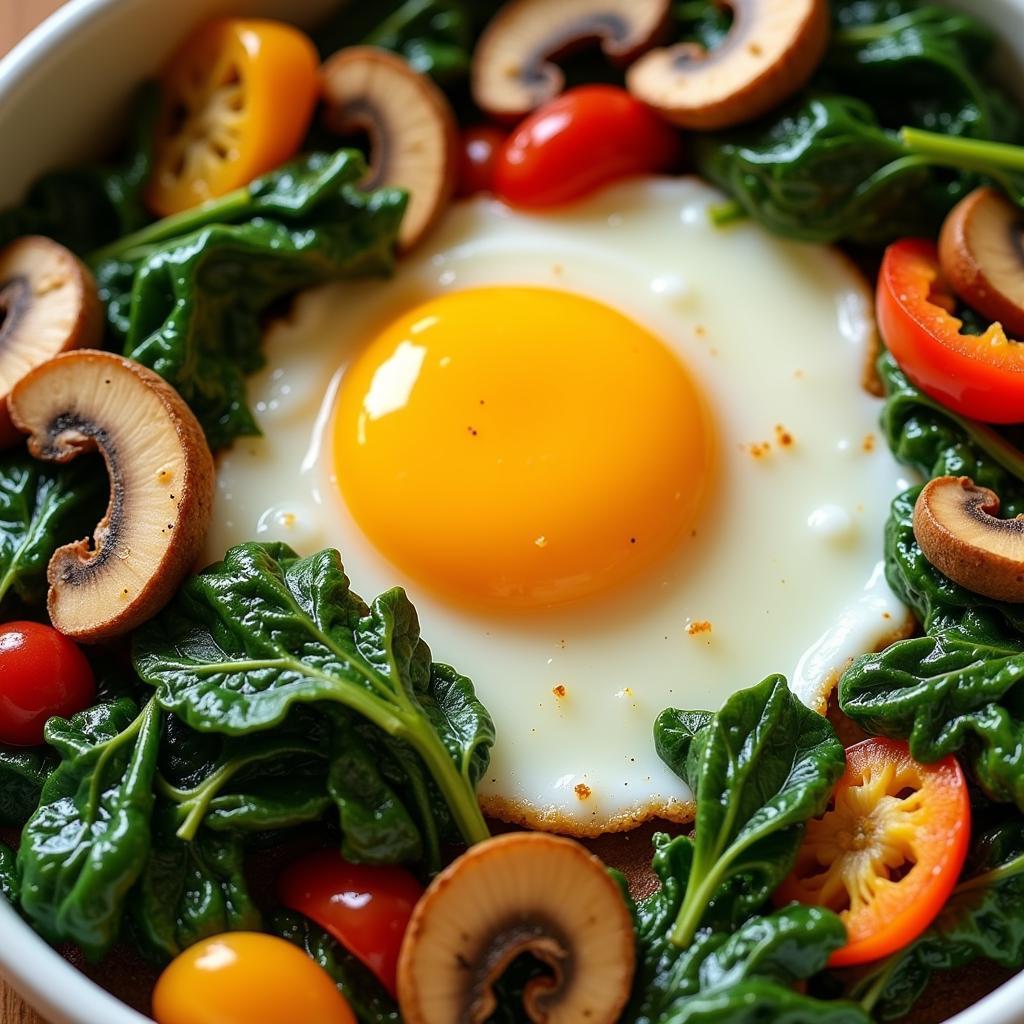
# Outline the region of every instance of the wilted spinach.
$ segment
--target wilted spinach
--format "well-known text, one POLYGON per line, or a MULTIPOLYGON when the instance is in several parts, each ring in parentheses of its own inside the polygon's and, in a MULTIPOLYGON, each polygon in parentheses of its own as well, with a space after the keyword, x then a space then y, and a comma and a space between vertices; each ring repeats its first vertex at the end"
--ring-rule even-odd
POLYGON ((12 747, 0 744, 0 826, 22 827, 38 806, 43 785, 54 766, 50 753, 45 747, 35 748, 12 747))
POLYGON ((100 516, 101 503, 106 499, 105 474, 90 460, 75 461, 65 465, 46 464, 22 454, 7 454, 0 462, 0 607, 9 607, 13 600, 30 609, 39 606, 46 596, 46 571, 50 559, 57 547, 88 535, 100 516))
POLYGON ((272 915, 268 923, 270 931, 293 943, 305 952, 330 975, 362 1024, 401 1024, 401 1018, 394 1001, 373 974, 353 955, 314 924, 297 913, 281 910, 272 915))
POLYGON ((468 75, 475 37, 488 19, 500 6, 500 0, 385 0, 385 2, 366 5, 350 2, 344 5, 337 16, 321 28, 315 37, 322 56, 326 57, 343 47, 357 44, 375 46, 401 54, 416 70, 429 75, 442 84, 452 83, 468 75))
MULTIPOLYGON (((405 765, 409 754, 440 795, 440 801, 466 841, 475 842, 488 834, 475 797, 475 787, 487 763, 494 727, 467 679, 432 662, 412 606, 401 590, 390 591, 367 606, 351 592, 337 552, 326 550, 302 560, 286 546, 249 543, 233 547, 223 560, 190 580, 170 607, 136 634, 134 658, 140 676, 156 688, 159 703, 196 731, 238 736, 254 735, 279 725, 293 707, 314 703, 332 704, 352 722, 366 721, 397 763, 405 765)), ((392 799, 393 788, 381 787, 373 798, 373 812, 383 816, 376 828, 395 823, 399 835, 406 836, 408 811, 392 799)), ((404 859, 414 851, 404 839, 377 859, 404 859)))
POLYGON ((42 234, 55 239, 82 256, 124 234, 138 230, 150 220, 143 202, 143 190, 150 172, 153 131, 158 104, 156 86, 144 87, 136 98, 131 130, 123 145, 123 155, 116 163, 91 165, 50 172, 35 182, 21 205, 0 213, 0 248, 21 235, 42 234))
POLYGON ((141 710, 128 698, 109 704, 101 704, 66 719, 50 718, 45 729, 46 741, 58 751, 62 761, 44 784, 39 807, 24 828, 18 858, 22 909, 39 932, 52 942, 70 941, 77 943, 90 958, 102 957, 118 936, 125 899, 144 868, 149 850, 154 779, 161 728, 161 713, 153 700, 141 710))
POLYGON ((772 676, 750 689, 737 691, 714 716, 667 710, 655 722, 656 747, 665 762, 690 785, 696 800, 696 829, 693 842, 693 860, 684 897, 671 932, 672 943, 686 948, 704 924, 730 930, 763 903, 789 870, 803 834, 803 823, 823 810, 845 764, 843 749, 830 723, 801 703, 780 676, 772 676))
POLYGON ((1014 196, 1024 198, 1024 154, 1014 148, 991 146, 988 142, 1018 142, 1022 132, 1020 110, 989 77, 988 69, 995 42, 995 34, 977 19, 919 0, 837 0, 833 4, 834 29, 831 47, 811 87, 785 107, 750 127, 699 138, 695 155, 701 172, 732 195, 742 209, 776 234, 805 241, 880 243, 902 235, 933 232, 950 207, 984 178, 993 178, 1014 196))
POLYGON ((979 835, 974 841, 961 881, 931 926, 910 945, 877 964, 851 988, 851 995, 879 1020, 893 1020, 907 1016, 936 971, 963 967, 981 957, 1011 970, 1024 966, 1024 916, 1020 913, 1024 900, 1024 820, 1012 819, 979 835))
POLYGON ((244 850, 241 838, 237 835, 213 832, 203 828, 187 841, 179 838, 176 832, 179 819, 178 807, 162 800, 157 806, 153 818, 153 838, 145 866, 129 900, 129 909, 133 935, 145 953, 158 962, 171 959, 184 949, 209 936, 233 930, 260 930, 262 922, 260 914, 250 895, 244 873, 244 850))
POLYGON ((5 844, 0 841, 0 896, 14 907, 19 907, 19 890, 16 863, 16 856, 13 850, 5 844))
POLYGON ((314 153, 254 181, 250 185, 215 202, 156 223, 93 254, 91 260, 106 307, 110 332, 128 356, 155 370, 180 392, 201 421, 212 448, 222 447, 238 437, 260 433, 245 399, 245 377, 262 366, 262 315, 273 302, 304 288, 337 278, 387 273, 393 265, 393 245, 405 205, 405 194, 387 188, 364 194, 355 187, 366 171, 362 157, 354 151, 343 150, 332 154, 314 153))
MULTIPOLYGON (((885 533, 886 573, 891 587, 921 621, 926 635, 897 642, 880 653, 859 657, 840 679, 839 698, 841 709, 870 732, 908 739, 913 756, 928 763, 951 753, 959 753, 984 791, 995 800, 1013 802, 1024 809, 1024 693, 1017 683, 1024 678, 1024 611, 1018 606, 990 600, 957 586, 929 563, 914 538, 912 518, 918 487, 895 498, 885 533)), ((878 363, 888 394, 882 423, 895 456, 927 474, 970 475, 977 483, 994 488, 1003 497, 1005 511, 1012 515, 1024 509, 1023 456, 1000 433, 952 415, 914 389, 887 354, 878 363)))

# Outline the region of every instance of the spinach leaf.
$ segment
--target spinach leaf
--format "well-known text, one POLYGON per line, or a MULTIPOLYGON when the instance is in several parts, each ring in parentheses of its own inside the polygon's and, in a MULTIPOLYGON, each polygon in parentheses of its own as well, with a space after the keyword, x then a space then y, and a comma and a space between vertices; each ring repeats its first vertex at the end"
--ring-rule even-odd
POLYGON ((134 660, 141 679, 156 687, 159 704, 197 731, 246 736, 278 726, 293 707, 314 702, 339 706, 374 726, 396 759, 406 746, 438 789, 464 840, 474 843, 488 834, 473 792, 495 737, 491 721, 468 681, 432 664, 429 649, 420 637, 416 613, 402 590, 389 591, 368 607, 350 589, 337 552, 328 549, 302 560, 284 544, 247 543, 232 548, 223 559, 186 583, 172 605, 135 635, 134 660))
POLYGON ((16 857, 14 851, 4 843, 0 842, 0 896, 15 908, 19 907, 19 889, 16 865, 16 857))
POLYGON ((362 1024, 402 1024, 397 1006, 375 976, 353 955, 314 924, 294 912, 281 910, 273 914, 268 922, 270 930, 303 950, 330 975, 362 1024))
POLYGON ((0 214, 0 248, 21 235, 42 234, 55 239, 82 256, 122 235, 138 230, 150 219, 143 202, 142 193, 150 172, 153 132, 158 104, 158 90, 154 84, 141 89, 135 103, 131 130, 119 162, 108 165, 93 165, 51 172, 38 180, 29 191, 23 204, 0 214))
POLYGON ((703 929, 684 950, 667 938, 682 909, 692 872, 693 846, 685 836, 672 840, 662 834, 655 836, 654 869, 662 884, 659 890, 635 907, 639 962, 633 997, 623 1019, 634 1024, 737 1024, 784 1021, 802 1024, 866 1024, 869 1018, 854 1003, 821 1001, 794 991, 794 983, 811 976, 824 968, 829 954, 846 942, 845 930, 839 918, 827 909, 794 905, 763 916, 750 917, 732 931, 703 929))
POLYGON ((8 454, 0 462, 0 606, 15 599, 30 608, 40 606, 46 595, 46 571, 51 556, 58 547, 83 536, 100 517, 101 502, 106 496, 106 477, 91 460, 75 461, 65 465, 46 464, 22 454, 8 454))
POLYGON ((101 704, 66 719, 50 718, 45 729, 46 741, 58 751, 62 761, 44 785, 39 808, 25 826, 18 855, 22 910, 39 932, 51 942, 73 941, 91 958, 100 958, 117 939, 125 898, 144 867, 149 849, 154 778, 162 717, 153 700, 140 711, 130 699, 101 704))
POLYGON ((154 812, 152 844, 143 871, 130 897, 129 908, 133 934, 146 954, 158 962, 169 960, 188 947, 209 936, 235 930, 261 930, 261 916, 249 893, 244 874, 244 852, 241 839, 233 834, 216 833, 203 828, 188 842, 175 835, 180 813, 172 803, 161 801, 154 812))
POLYGON ((864 1008, 882 1020, 893 1020, 907 1016, 936 971, 963 967, 981 957, 1012 970, 1024 966, 1024 918, 1019 911, 1024 901, 1024 822, 1015 817, 975 838, 963 878, 931 926, 915 942, 875 966, 854 985, 851 995, 860 999, 864 1008))
POLYGON ((499 0, 386 0, 370 5, 347 3, 333 20, 321 28, 315 38, 322 56, 326 57, 344 47, 358 44, 375 46, 401 54, 412 67, 443 84, 449 84, 465 77, 469 71, 475 37, 486 21, 500 6, 499 0))
POLYGON ((54 766, 50 753, 45 747, 33 748, 13 747, 0 744, 0 826, 22 827, 38 806, 43 785, 54 766))
POLYGON ((212 448, 222 447, 240 436, 260 433, 245 399, 245 376, 263 366, 261 316, 272 303, 299 290, 330 280, 391 271, 395 238, 405 204, 404 194, 388 188, 365 194, 354 187, 366 171, 359 153, 343 150, 333 154, 314 153, 254 181, 250 186, 205 206, 155 224, 94 254, 92 260, 111 331, 127 355, 159 373, 180 392, 201 421, 212 448))
POLYGON ((845 766, 844 751, 829 721, 801 704, 781 676, 772 676, 750 689, 737 691, 709 721, 690 713, 665 710, 655 723, 656 746, 668 765, 689 784, 697 804, 692 867, 685 895, 671 933, 672 942, 685 949, 705 923, 729 930, 760 906, 788 871, 803 834, 803 823, 823 810, 845 766))
POLYGON ((699 171, 735 197, 717 216, 724 223, 742 210, 779 235, 804 241, 879 243, 910 234, 933 234, 947 211, 982 180, 993 180, 1017 200, 1024 199, 1021 151, 998 143, 1014 143, 1022 138, 1022 114, 1006 93, 989 78, 988 67, 995 42, 994 34, 979 20, 918 0, 837 0, 833 4, 834 29, 831 46, 811 86, 782 109, 752 126, 699 138, 695 151, 699 171))

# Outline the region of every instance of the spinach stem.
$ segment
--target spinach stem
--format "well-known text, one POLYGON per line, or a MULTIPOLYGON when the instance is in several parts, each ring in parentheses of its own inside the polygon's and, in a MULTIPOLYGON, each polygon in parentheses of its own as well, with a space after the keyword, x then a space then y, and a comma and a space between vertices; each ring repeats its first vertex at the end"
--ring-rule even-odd
POLYGON ((144 727, 148 727, 154 713, 155 699, 151 698, 140 713, 127 728, 112 738, 104 745, 96 762, 90 782, 88 807, 89 811, 88 819, 91 823, 95 818, 96 810, 98 806, 107 763, 120 747, 135 740, 144 727))
POLYGON ((161 219, 131 234, 125 236, 89 254, 87 262, 93 265, 113 259, 131 260, 145 254, 150 247, 172 238, 187 234, 212 222, 229 223, 250 208, 250 190, 247 185, 193 208, 161 219))
POLYGON ((989 175, 995 170, 1024 171, 1024 147, 1005 143, 951 136, 905 126, 900 133, 901 140, 909 152, 924 156, 945 165, 989 175))

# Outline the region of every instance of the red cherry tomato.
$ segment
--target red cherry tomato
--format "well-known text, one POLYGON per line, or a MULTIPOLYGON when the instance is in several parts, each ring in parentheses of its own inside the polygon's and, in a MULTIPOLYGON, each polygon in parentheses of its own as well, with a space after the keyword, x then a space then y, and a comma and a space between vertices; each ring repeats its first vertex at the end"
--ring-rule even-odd
POLYGON ((963 868, 970 836, 970 803, 966 779, 956 759, 951 756, 927 766, 912 759, 906 742, 874 737, 852 746, 846 750, 846 771, 834 791, 831 807, 821 818, 810 821, 793 869, 776 894, 776 901, 828 906, 837 912, 847 929, 848 944, 833 953, 828 963, 835 968, 875 961, 909 945, 930 925, 945 904, 963 868))
POLYGON ((495 168, 499 156, 507 140, 507 133, 498 127, 490 125, 479 125, 465 130, 462 134, 461 143, 462 151, 458 191, 458 196, 465 197, 481 192, 493 192, 495 168))
POLYGON ((333 851, 321 851, 305 857, 289 866, 278 880, 278 896, 282 904, 305 915, 323 928, 370 969, 394 997, 397 991, 397 962, 402 941, 414 908, 424 891, 419 882, 405 870, 397 867, 350 864, 333 851))
POLYGON ((1024 345, 1008 338, 1002 325, 994 322, 981 337, 962 333, 962 322, 951 312, 956 304, 952 290, 942 274, 937 249, 932 242, 906 238, 889 246, 884 255, 876 295, 877 317, 881 335, 896 361, 915 385, 949 409, 964 416, 992 423, 1019 423, 1024 409, 1024 345))
POLYGON ((586 85, 569 90, 530 114, 512 133, 497 160, 494 173, 495 194, 510 205, 524 207, 546 207, 574 200, 609 182, 630 175, 666 171, 679 159, 681 141, 675 129, 622 88, 608 85, 586 85))
POLYGON ((89 706, 95 697, 94 677, 88 661, 75 643, 48 625, 26 621, 8 623, 0 628, 0 742, 22 746, 33 746, 42 743, 44 726, 48 718, 55 716, 67 717, 89 706))

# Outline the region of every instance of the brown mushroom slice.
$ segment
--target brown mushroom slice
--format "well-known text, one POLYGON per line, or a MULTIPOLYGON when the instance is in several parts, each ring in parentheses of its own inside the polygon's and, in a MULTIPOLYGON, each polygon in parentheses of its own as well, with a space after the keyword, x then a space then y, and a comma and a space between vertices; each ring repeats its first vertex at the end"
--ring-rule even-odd
POLYGON ((398 243, 403 252, 413 247, 432 227, 452 197, 458 174, 458 132, 455 118, 447 98, 428 77, 413 70, 403 58, 380 49, 360 46, 340 50, 325 63, 321 73, 327 105, 323 119, 328 128, 344 136, 365 131, 370 141, 370 172, 360 186, 367 189, 389 186, 405 189, 409 193, 408 205, 399 230, 398 243))
POLYGON ((20 442, 20 435, 10 419, 7 397, 16 383, 32 369, 61 351, 98 344, 102 335, 103 311, 92 276, 86 268, 67 248, 44 236, 27 236, 15 240, 0 251, 0 448, 20 442))
POLYGON ((915 505, 913 523, 915 537, 928 561, 956 583, 976 593, 998 600, 1024 603, 1024 517, 997 519, 1000 504, 998 496, 988 488, 975 486, 969 478, 946 476, 933 479, 922 490, 915 505))
POLYGON ((958 203, 946 218, 940 236, 939 250, 942 270, 953 289, 962 300, 992 320, 1000 322, 1010 333, 1024 335, 1024 215, 1021 210, 993 188, 981 186, 958 203))
POLYGON ((84 451, 100 450, 110 477, 110 501, 105 515, 96 528, 91 546, 87 539, 57 549, 48 566, 50 620, 59 631, 86 643, 125 634, 149 619, 167 603, 198 557, 211 516, 214 480, 213 459, 197 420, 177 392, 154 372, 120 355, 92 350, 80 350, 60 355, 33 370, 16 385, 9 400, 14 423, 28 434, 29 451, 39 459, 66 463, 84 451))
POLYGON ((493 985, 518 956, 532 953, 550 972, 533 980, 524 988, 523 1003, 528 1018, 538 1024, 615 1024, 629 996, 635 964, 635 940, 631 918, 620 889, 599 860, 574 841, 545 834, 524 832, 503 835, 474 846, 435 879, 414 911, 400 952, 397 995, 405 1024, 483 1024, 497 1008, 493 985))
POLYGON ((827 0, 728 0, 735 19, 725 40, 711 51, 691 42, 653 51, 636 62, 627 72, 627 85, 631 93, 654 108, 675 125, 693 129, 716 130, 750 121, 774 108, 807 83, 822 58, 828 42, 830 19, 827 0))
POLYGON ((530 0, 515 0, 505 4, 487 26, 474 51, 471 73, 472 96, 478 106, 492 116, 510 121, 521 117, 561 92, 565 83, 564 74, 552 61, 590 43, 599 42, 605 55, 617 63, 626 65, 657 42, 668 24, 671 8, 670 0, 530 0))

